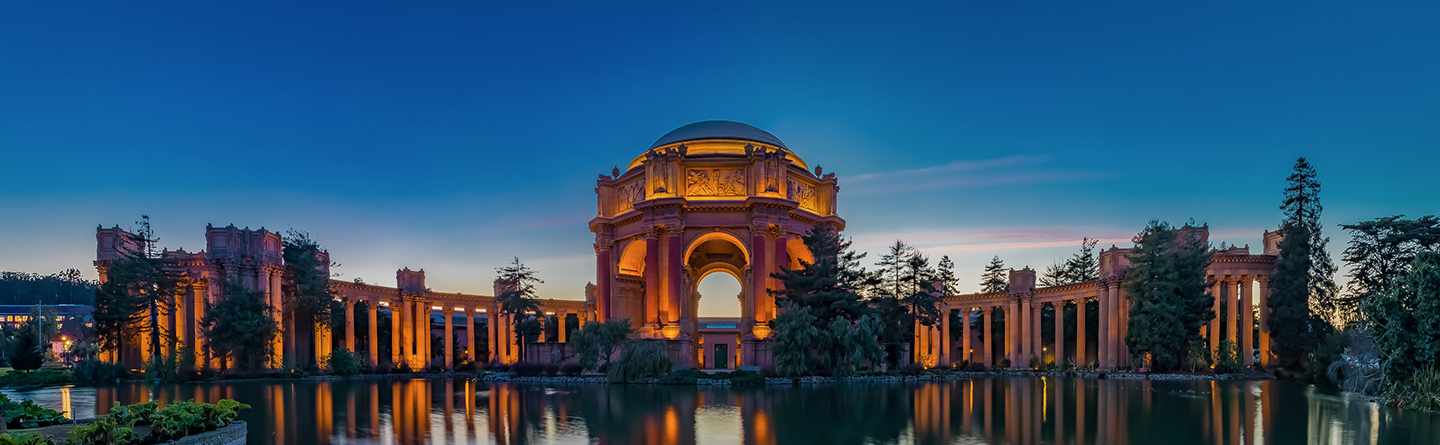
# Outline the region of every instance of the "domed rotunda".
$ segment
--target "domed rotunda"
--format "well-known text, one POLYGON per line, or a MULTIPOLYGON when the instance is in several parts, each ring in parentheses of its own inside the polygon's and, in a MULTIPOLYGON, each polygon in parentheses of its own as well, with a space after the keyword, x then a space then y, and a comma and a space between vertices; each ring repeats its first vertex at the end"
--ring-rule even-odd
POLYGON ((765 344, 777 310, 772 293, 782 285, 770 276, 779 270, 796 268, 811 257, 800 238, 818 224, 842 230, 845 222, 836 213, 837 178, 817 167, 813 169, 776 135, 744 123, 714 120, 691 123, 664 134, 630 161, 623 171, 618 168, 596 180, 597 214, 590 222, 597 255, 597 282, 586 298, 597 321, 628 319, 639 337, 662 341, 673 362, 682 367, 733 364, 742 367, 769 368, 771 359, 765 344), (740 318, 728 334, 719 334, 697 323, 698 285, 710 273, 731 274, 740 284, 740 318))

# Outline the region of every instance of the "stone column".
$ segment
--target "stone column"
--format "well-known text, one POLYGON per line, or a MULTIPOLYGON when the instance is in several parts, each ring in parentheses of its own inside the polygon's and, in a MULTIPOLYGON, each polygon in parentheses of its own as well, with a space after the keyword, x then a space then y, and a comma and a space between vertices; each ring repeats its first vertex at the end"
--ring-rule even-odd
POLYGON ((1055 358, 1054 362, 1057 366, 1065 364, 1064 343, 1063 335, 1064 329, 1064 316, 1065 300, 1060 300, 1054 303, 1055 312, 1054 313, 1054 354, 1055 358))
POLYGON ((378 302, 374 300, 366 301, 367 305, 367 335, 368 363, 374 369, 378 364, 378 302))
POLYGON ((1097 337, 1097 368, 1105 368, 1110 366, 1110 361, 1107 344, 1110 338, 1108 331, 1110 312, 1112 308, 1108 301, 1109 299, 1109 285, 1108 280, 1101 280, 1097 296, 1098 316, 1097 337))
POLYGON ((752 321, 757 324, 767 322, 763 303, 767 290, 768 275, 772 269, 769 264, 769 248, 763 228, 752 225, 751 232, 752 238, 751 257, 751 266, 750 300, 749 304, 752 321))
POLYGON ((1227 330, 1226 334, 1226 338, 1231 344, 1233 348, 1238 348, 1237 337, 1238 328, 1237 317, 1237 310, 1238 302, 1235 293, 1237 285, 1236 280, 1227 275, 1225 279, 1225 286, 1226 290, 1225 301, 1225 317, 1227 330))
POLYGON ((1127 342, 1128 336, 1128 327, 1130 303, 1129 295, 1122 284, 1117 284, 1116 289, 1119 310, 1118 325, 1118 334, 1115 341, 1116 349, 1116 355, 1118 358, 1117 366, 1128 366, 1130 363, 1130 353, 1127 342))
POLYGON ((661 243, 659 238, 655 231, 651 231, 646 237, 646 251, 644 273, 644 283, 645 299, 642 305, 644 309, 644 321, 636 326, 637 330, 644 332, 648 326, 651 330, 658 330, 661 319, 660 309, 662 294, 662 269, 660 253, 661 243))
POLYGON ((961 357, 961 361, 967 365, 973 363, 973 359, 971 353, 971 348, 970 307, 967 305, 961 307, 961 324, 962 334, 961 357))
POLYGON ((492 362, 499 362, 500 358, 499 352, 498 329, 498 313, 496 304, 493 301, 486 314, 487 336, 487 359, 492 362))
POLYGON ((1088 304, 1087 299, 1082 297, 1075 301, 1077 309, 1076 346, 1075 354, 1077 366, 1083 367, 1088 366, 1089 362, 1086 357, 1087 315, 1087 308, 1088 304))
POLYGON ((466 321, 466 326, 467 350, 468 356, 473 363, 481 363, 477 355, 476 334, 474 321, 475 307, 465 307, 466 321))
POLYGON ((443 368, 448 370, 453 369, 453 354, 454 350, 453 333, 453 316, 452 307, 447 305, 441 310, 444 317, 443 327, 444 325, 444 359, 443 368))
POLYGON ((1034 356, 1034 344, 1033 337, 1034 315, 1032 309, 1032 304, 1029 298, 1024 298, 1020 305, 1020 312, 1019 321, 1020 335, 1018 336, 1020 353, 1020 361, 1017 363, 1012 360, 1012 366, 1019 367, 1028 367, 1030 357, 1034 356))
POLYGON ((391 365, 398 367, 403 356, 403 348, 404 338, 403 333, 405 324, 403 323, 404 313, 404 302, 398 300, 390 304, 391 320, 392 329, 390 333, 391 341, 391 365))
POLYGON ((356 352, 355 322, 354 314, 355 302, 352 298, 344 298, 343 301, 345 325, 345 346, 347 351, 352 353, 356 352))
POLYGON ((1223 278, 1218 276, 1212 276, 1213 284, 1213 289, 1211 292, 1213 303, 1212 312, 1213 316, 1208 323, 1208 337, 1211 357, 1214 358, 1218 357, 1218 349, 1220 338, 1220 321, 1222 316, 1220 303, 1223 297, 1223 278))
POLYGON ((207 290, 207 285, 202 282, 194 284, 192 291, 192 300, 190 304, 193 309, 191 336, 194 340, 195 356, 196 362, 202 368, 211 368, 210 355, 206 343, 206 338, 202 322, 208 305, 207 290))
MULTIPOLYGON (((770 262, 770 272, 767 276, 789 268, 790 260, 787 247, 789 236, 775 236, 773 255, 773 261, 770 262)), ((765 307, 767 312, 767 319, 773 319, 776 314, 776 309, 772 299, 766 299, 765 307)), ((771 290, 779 291, 783 285, 780 280, 772 277, 769 279, 771 290)))
POLYGON ((1108 363, 1108 367, 1113 368, 1119 366, 1120 362, 1120 320, 1122 315, 1123 309, 1120 299, 1120 287, 1118 281, 1110 284, 1107 288, 1108 311, 1111 312, 1107 318, 1107 337, 1106 346, 1108 363))
POLYGON ((429 368, 433 357, 430 333, 432 308, 430 301, 416 301, 419 308, 417 311, 417 320, 421 345, 418 349, 421 354, 420 358, 421 368, 429 368))
POLYGON ((666 231, 666 283, 667 299, 665 325, 668 329, 680 330, 680 323, 684 306, 684 301, 688 296, 689 292, 685 283, 683 260, 684 250, 683 232, 676 230, 666 231))
POLYGON ((1030 314, 1030 323, 1028 326, 1030 329, 1029 341, 1031 352, 1031 356, 1026 358, 1027 367, 1031 358, 1035 358, 1039 362, 1043 362, 1043 357, 1044 349, 1042 323, 1043 303, 1035 302, 1032 305, 1032 310, 1030 314))
POLYGON ((565 312, 559 312, 557 315, 557 343, 567 343, 567 321, 568 314, 565 312))
POLYGON ((939 366, 944 367, 949 367, 952 363, 951 359, 952 352, 951 329, 951 309, 946 305, 941 305, 942 316, 940 321, 942 325, 940 332, 940 345, 941 349, 939 366))
POLYGON ((278 269, 272 270, 269 277, 271 281, 270 288, 275 300, 278 316, 284 321, 284 337, 282 341, 282 346, 285 353, 285 363, 295 366, 299 365, 297 353, 298 342, 296 337, 298 333, 296 328, 294 316, 290 308, 285 307, 282 282, 283 270, 278 269))
POLYGON ((596 246, 597 278, 595 299, 597 319, 604 321, 609 318, 611 286, 611 268, 614 263, 611 258, 610 242, 606 240, 599 240, 596 246))
POLYGON ((1242 362, 1247 368, 1254 364, 1253 355, 1253 333, 1254 327, 1252 297, 1253 277, 1249 275, 1242 275, 1240 280, 1241 292, 1241 301, 1239 307, 1241 312, 1240 323, 1240 351, 1242 362))
POLYGON ((1260 319, 1259 322, 1259 336, 1260 364, 1262 368, 1268 368, 1270 364, 1270 334, 1268 328, 1268 313, 1269 277, 1265 275, 1260 275, 1256 277, 1259 284, 1259 289, 1258 302, 1260 319))
POLYGON ((1005 333, 1006 331, 1005 345, 1006 355, 1012 368, 1018 366, 1018 342, 1017 338, 1020 331, 1018 321, 1020 312, 1018 302, 1012 299, 1005 314, 1005 333))
POLYGON ((995 364, 992 342, 993 332, 991 324, 992 312, 995 307, 983 307, 982 318, 984 357, 987 368, 993 368, 995 364))

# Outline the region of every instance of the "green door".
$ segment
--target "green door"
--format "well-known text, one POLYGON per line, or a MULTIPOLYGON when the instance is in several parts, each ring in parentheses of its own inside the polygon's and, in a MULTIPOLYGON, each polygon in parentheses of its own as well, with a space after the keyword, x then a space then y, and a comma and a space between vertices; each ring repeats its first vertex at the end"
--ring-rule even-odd
POLYGON ((728 348, 728 344, 722 344, 724 343, 714 345, 714 353, 713 368, 718 369, 727 369, 729 360, 728 348))

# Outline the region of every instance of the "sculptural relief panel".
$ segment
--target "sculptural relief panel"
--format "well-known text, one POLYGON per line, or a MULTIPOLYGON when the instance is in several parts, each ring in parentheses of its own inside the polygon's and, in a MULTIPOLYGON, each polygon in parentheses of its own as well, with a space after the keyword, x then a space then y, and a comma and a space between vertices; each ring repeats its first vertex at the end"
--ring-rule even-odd
POLYGON ((820 199, 815 187, 816 186, 798 181, 790 181, 787 193, 787 198, 796 202, 801 209, 807 210, 816 213, 821 213, 820 199))
POLYGON ((635 203, 644 200, 645 194, 645 182, 642 178, 623 183, 616 187, 615 206, 614 213, 620 213, 634 208, 635 203))
POLYGON ((689 168, 686 173, 686 195, 697 197, 717 197, 744 196, 746 192, 746 172, 740 168, 689 168))

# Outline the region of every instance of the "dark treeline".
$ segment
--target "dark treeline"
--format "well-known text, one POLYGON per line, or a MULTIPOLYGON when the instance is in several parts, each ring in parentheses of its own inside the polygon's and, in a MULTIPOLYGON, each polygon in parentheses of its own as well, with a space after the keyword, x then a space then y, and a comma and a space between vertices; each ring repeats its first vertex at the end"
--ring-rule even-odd
POLYGON ((31 273, 6 271, 0 272, 0 304, 11 305, 56 304, 78 304, 93 305, 95 296, 96 282, 84 278, 79 270, 73 268, 46 275, 31 273))

